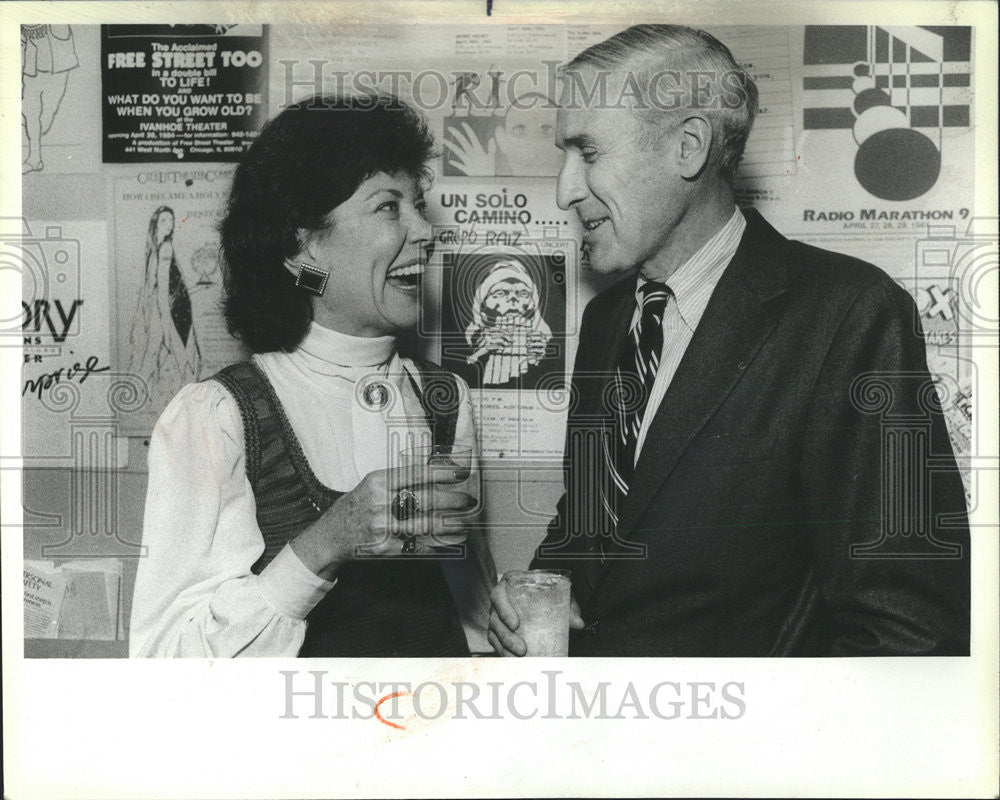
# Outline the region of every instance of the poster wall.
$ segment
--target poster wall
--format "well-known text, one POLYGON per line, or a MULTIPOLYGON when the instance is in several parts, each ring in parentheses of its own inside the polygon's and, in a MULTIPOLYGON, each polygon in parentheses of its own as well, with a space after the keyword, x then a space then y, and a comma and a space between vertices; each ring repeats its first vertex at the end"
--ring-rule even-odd
MULTIPOLYGON (((64 75, 63 103, 100 102, 104 166, 147 163, 151 168, 108 174, 108 234, 112 240, 110 281, 116 306, 112 368, 135 376, 144 393, 139 409, 124 412, 121 424, 128 435, 145 434, 181 384, 206 377, 242 352, 227 335, 219 310, 222 286, 214 225, 219 221, 231 171, 222 165, 239 158, 272 112, 313 93, 393 91, 425 114, 441 148, 428 198, 437 247, 426 289, 423 339, 430 354, 470 383, 485 458, 559 459, 566 404, 565 382, 575 354, 575 325, 588 299, 607 282, 580 263, 581 232, 575 214, 557 208, 554 188, 561 156, 553 141, 561 61, 618 30, 608 25, 503 25, 476 32, 449 25, 273 26, 221 25, 121 25, 25 28, 23 62, 44 80, 47 65, 64 75), (177 166, 181 162, 204 162, 204 168, 177 166)), ((956 268, 985 241, 973 231, 967 180, 974 174, 972 70, 975 43, 969 26, 839 26, 710 27, 754 78, 760 90, 760 109, 736 180, 738 201, 756 207, 783 233, 875 262, 912 292, 922 312, 931 368, 938 375, 956 449, 968 455, 976 386, 961 332, 956 268)), ((94 150, 95 129, 80 151, 94 150)), ((33 310, 25 329, 39 323, 33 310)))
MULTIPOLYGON (((105 264, 114 314, 105 331, 91 323, 81 334, 109 340, 94 365, 133 378, 138 400, 117 410, 114 423, 122 436, 146 436, 166 403, 185 382, 201 380, 244 353, 225 331, 219 307, 222 289, 216 232, 233 166, 269 113, 316 92, 394 91, 421 110, 441 146, 427 200, 437 247, 426 282, 422 339, 429 355, 462 375, 470 384, 484 459, 559 462, 578 320, 588 299, 606 283, 582 263, 577 215, 557 207, 554 180, 561 158, 552 141, 560 61, 618 30, 609 25, 497 25, 481 31, 443 24, 351 26, 112 26, 34 31, 35 67, 69 51, 69 32, 79 65, 69 72, 65 103, 90 95, 102 110, 104 165, 91 167, 105 188, 105 247, 89 244, 79 258, 99 272, 105 264), (43 35, 62 41, 45 56, 43 35)), ((928 334, 928 357, 968 479, 973 461, 972 418, 977 389, 971 337, 987 320, 971 314, 963 287, 995 241, 973 217, 968 186, 974 171, 972 69, 976 46, 970 27, 845 26, 712 27, 760 86, 761 108, 736 182, 740 204, 755 206, 785 234, 875 262, 913 293, 928 334)), ((25 309, 21 331, 38 339, 52 325, 79 326, 86 313, 68 297, 25 309)), ((44 376, 74 367, 32 341, 32 363, 24 368, 38 407, 45 404, 44 376)), ((31 441, 71 441, 56 417, 48 417, 31 441)), ((48 230, 49 222, 28 220, 32 230, 48 230)), ((78 388, 98 392, 93 376, 78 388)), ((525 480, 552 480, 527 470, 525 480)))
MULTIPOLYGON (((588 270, 576 213, 557 207, 556 183, 562 156, 553 145, 559 64, 636 21, 607 16, 414 21, 411 11, 366 22, 368 11, 346 14, 334 2, 227 8, 217 21, 167 10, 115 8, 114 25, 95 9, 66 22, 20 24, 21 152, 24 205, 60 211, 0 220, 0 278, 16 264, 22 305, 1 320, 0 354, 18 351, 14 369, 23 421, 19 445, 3 440, 5 463, 21 468, 26 498, 45 497, 47 516, 76 519, 55 556, 100 566, 103 541, 118 541, 117 596, 101 574, 106 631, 75 634, 119 649, 4 651, 20 668, 10 715, 46 748, 20 748, 11 796, 773 795, 812 789, 848 795, 950 794, 958 783, 986 797, 995 752, 995 586, 984 584, 983 554, 995 556, 993 528, 974 530, 973 654, 969 659, 578 659, 555 667, 531 659, 357 660, 310 674, 300 661, 203 659, 186 663, 110 663, 125 648, 145 490, 145 449, 157 416, 186 382, 202 380, 247 353, 225 330, 218 228, 234 168, 269 117, 314 92, 393 91, 425 115, 440 151, 426 195, 436 250, 423 282, 425 353, 469 382, 487 483, 483 490, 498 569, 525 567, 562 492, 563 436, 581 313, 610 280, 588 270), (377 716, 378 688, 423 685, 442 696, 441 715, 413 711, 408 730, 385 726, 377 716), (593 710, 578 720, 549 714, 557 685, 593 710), (222 763, 242 764, 257 742, 268 741, 276 768, 219 770, 222 763), (157 769, 169 748, 186 743, 184 769, 157 769), (515 774, 496 768, 501 748, 524 767, 515 774), (738 699, 718 709, 716 689, 739 687, 738 699), (58 178, 92 190, 65 198, 58 178), (427 771, 447 751, 456 768, 427 771)), ((983 202, 980 183, 995 180, 995 99, 972 91, 989 71, 994 95, 995 31, 967 25, 969 4, 927 4, 961 25, 918 25, 925 17, 888 14, 857 24, 841 2, 809 13, 837 25, 802 24, 802 14, 759 13, 750 3, 724 24, 689 5, 695 27, 703 27, 728 45, 760 87, 761 108, 736 180, 737 203, 757 208, 783 235, 878 264, 913 296, 971 508, 994 527, 997 230, 994 206, 983 202)), ((4 557, 23 575, 33 605, 27 631, 59 646, 59 624, 79 617, 64 563, 8 559, 8 548, 46 541, 12 482, 5 481, 4 557)), ((21 586, 4 582, 22 617, 21 586)), ((417 699, 385 689, 405 710, 417 699)))
MULTIPOLYGON (((270 114, 314 93, 393 91, 427 116, 441 149, 428 199, 437 248, 426 285, 423 339, 429 354, 462 375, 471 385, 484 457, 557 460, 561 455, 567 379, 575 353, 575 327, 586 301, 607 282, 580 262, 581 231, 575 214, 557 207, 554 187, 561 155, 553 143, 560 62, 618 30, 609 24, 499 25, 480 30, 444 25, 356 24, 335 26, 187 25, 26 26, 22 31, 25 111, 32 109, 28 87, 55 84, 63 103, 100 102, 102 167, 108 200, 112 298, 116 306, 111 368, 134 376, 143 389, 140 408, 124 412, 121 423, 128 436, 147 433, 170 397, 186 382, 202 379, 241 354, 218 313, 222 287, 214 227, 220 218, 232 168, 270 114)), ((740 205, 757 207, 782 233, 875 262, 913 293, 928 333, 928 355, 960 455, 971 453, 971 415, 977 388, 961 323, 959 278, 972 253, 991 242, 972 217, 969 182, 974 174, 972 68, 976 45, 969 26, 709 26, 754 78, 760 91, 760 110, 735 184, 740 205)), ((82 115, 80 153, 94 150, 93 109, 82 115)), ((40 322, 33 308, 23 321, 27 332, 40 322)))

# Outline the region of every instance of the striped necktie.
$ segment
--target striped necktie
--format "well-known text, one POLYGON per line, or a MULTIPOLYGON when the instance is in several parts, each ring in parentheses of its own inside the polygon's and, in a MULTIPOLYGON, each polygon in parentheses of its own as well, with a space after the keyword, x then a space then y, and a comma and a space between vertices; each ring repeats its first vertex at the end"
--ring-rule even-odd
POLYGON ((617 421, 614 455, 606 445, 605 453, 615 497, 613 502, 602 494, 602 501, 614 529, 617 525, 619 509, 628 493, 634 467, 637 440, 658 367, 663 343, 662 321, 670 291, 664 283, 648 282, 638 290, 639 319, 631 332, 615 374, 617 405, 616 411, 617 421))

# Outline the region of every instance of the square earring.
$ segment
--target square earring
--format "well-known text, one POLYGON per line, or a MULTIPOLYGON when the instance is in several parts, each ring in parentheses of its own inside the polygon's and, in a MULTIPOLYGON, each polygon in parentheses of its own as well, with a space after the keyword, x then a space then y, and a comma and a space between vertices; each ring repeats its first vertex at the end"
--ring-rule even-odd
POLYGON ((300 263, 295 285, 319 296, 323 295, 330 275, 329 271, 317 267, 306 263, 300 263))

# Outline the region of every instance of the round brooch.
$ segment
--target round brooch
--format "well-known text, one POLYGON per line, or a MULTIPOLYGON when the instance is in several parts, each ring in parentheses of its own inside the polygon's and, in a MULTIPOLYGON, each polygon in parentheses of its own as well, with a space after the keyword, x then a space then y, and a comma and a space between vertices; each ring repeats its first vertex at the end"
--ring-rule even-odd
POLYGON ((374 382, 367 385, 364 389, 362 395, 363 400, 366 405, 372 408, 381 409, 388 403, 389 397, 389 390, 383 383, 374 382))

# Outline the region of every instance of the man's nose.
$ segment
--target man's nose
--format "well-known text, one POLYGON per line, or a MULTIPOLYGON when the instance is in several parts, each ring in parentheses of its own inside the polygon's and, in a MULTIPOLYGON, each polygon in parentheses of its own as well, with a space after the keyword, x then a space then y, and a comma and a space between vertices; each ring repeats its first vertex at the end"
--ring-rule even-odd
POLYGON ((568 210, 585 198, 586 192, 585 183, 578 159, 564 154, 562 165, 557 180, 557 206, 563 210, 568 210))

